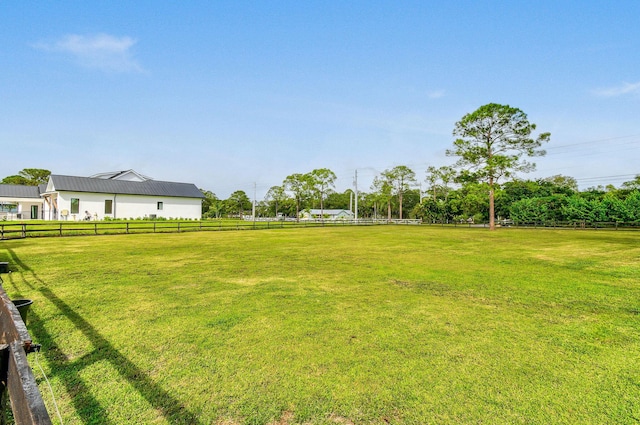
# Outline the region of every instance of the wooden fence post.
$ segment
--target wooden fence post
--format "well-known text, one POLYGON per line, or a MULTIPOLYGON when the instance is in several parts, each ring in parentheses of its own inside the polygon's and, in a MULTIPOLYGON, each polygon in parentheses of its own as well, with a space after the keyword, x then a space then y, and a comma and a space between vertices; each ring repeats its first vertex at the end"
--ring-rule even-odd
POLYGON ((6 412, 8 396, 7 384, 8 372, 9 350, 9 344, 2 344, 0 347, 0 425, 6 425, 7 421, 6 412))
MULTIPOLYGON (((8 393, 15 424, 32 425, 52 425, 51 421, 38 388, 35 378, 26 358, 27 353, 39 348, 33 344, 30 336, 17 308, 9 298, 3 288, 0 285, 0 345, 0 386, 3 393, 1 396, 6 399, 8 393)), ((3 425, 6 418, 2 417, 3 425)), ((0 416, 4 416, 4 409, 0 416)))

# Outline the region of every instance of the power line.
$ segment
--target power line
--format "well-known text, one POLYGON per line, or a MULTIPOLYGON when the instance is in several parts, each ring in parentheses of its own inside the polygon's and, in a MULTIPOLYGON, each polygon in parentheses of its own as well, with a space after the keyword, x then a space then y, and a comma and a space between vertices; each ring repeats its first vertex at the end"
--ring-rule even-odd
POLYGON ((623 175, 616 175, 604 176, 594 177, 576 178, 577 181, 595 181, 610 180, 631 179, 635 178, 636 174, 625 174, 623 175))
POLYGON ((545 156, 552 156, 552 157, 565 155, 569 155, 573 157, 587 157, 597 155, 601 155, 606 153, 609 154, 630 151, 640 149, 640 143, 638 146, 625 148, 626 149, 619 148, 615 149, 612 153, 612 148, 610 147, 606 150, 590 151, 578 152, 574 151, 556 152, 549 153, 545 156))
MULTIPOLYGON (((630 135, 628 136, 621 136, 594 140, 581 142, 571 143, 563 145, 551 146, 545 149, 547 150, 558 149, 568 147, 580 146, 589 144, 606 142, 615 140, 626 139, 633 137, 640 137, 640 135, 630 135)), ((635 143, 640 142, 640 140, 636 140, 629 143, 635 143)))
MULTIPOLYGON (((633 151, 640 149, 640 134, 635 135, 619 136, 553 146, 545 147, 548 156, 555 157, 569 154, 572 158, 584 158, 598 155, 619 153, 633 151), (605 144, 594 148, 593 144, 605 144)), ((381 169, 390 169, 394 166, 383 167, 379 165, 373 166, 363 165, 341 170, 336 173, 336 182, 341 186, 351 187, 354 169, 359 171, 361 177, 370 176, 374 177, 382 172, 381 169)), ((263 192, 278 184, 280 180, 270 184, 258 181, 236 183, 235 187, 249 191, 253 189, 255 198, 256 191, 263 192)), ((588 182, 634 178, 635 174, 624 174, 626 175, 575 178, 579 181, 588 182)), ((416 174, 425 172, 430 162, 415 162, 407 164, 403 164, 416 172, 416 174)), ((561 171, 577 167, 561 167, 561 171)))

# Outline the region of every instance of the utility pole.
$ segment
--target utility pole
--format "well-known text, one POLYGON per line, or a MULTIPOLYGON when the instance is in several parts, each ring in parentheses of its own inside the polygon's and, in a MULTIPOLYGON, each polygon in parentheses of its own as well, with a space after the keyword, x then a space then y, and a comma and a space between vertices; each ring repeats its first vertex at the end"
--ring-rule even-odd
POLYGON ((253 220, 255 223, 256 217, 256 184, 254 181, 254 193, 252 211, 253 220))
POLYGON ((355 171, 354 185, 355 187, 355 220, 357 223, 358 217, 358 194, 357 175, 357 168, 355 171))

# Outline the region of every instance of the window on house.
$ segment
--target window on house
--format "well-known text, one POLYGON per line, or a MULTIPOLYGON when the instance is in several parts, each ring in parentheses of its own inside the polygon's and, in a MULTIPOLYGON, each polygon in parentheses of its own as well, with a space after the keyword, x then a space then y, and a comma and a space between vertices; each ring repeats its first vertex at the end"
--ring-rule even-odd
POLYGON ((71 198, 71 214, 78 214, 79 212, 79 199, 77 198, 71 198))
POLYGON ((4 203, 0 203, 0 212, 8 212, 12 213, 17 212, 17 205, 15 204, 4 203))
POLYGON ((158 201, 157 204, 157 210, 163 210, 163 203, 162 201, 158 201))
POLYGON ((104 213, 107 214, 112 214, 113 208, 113 200, 105 200, 105 208, 104 213))

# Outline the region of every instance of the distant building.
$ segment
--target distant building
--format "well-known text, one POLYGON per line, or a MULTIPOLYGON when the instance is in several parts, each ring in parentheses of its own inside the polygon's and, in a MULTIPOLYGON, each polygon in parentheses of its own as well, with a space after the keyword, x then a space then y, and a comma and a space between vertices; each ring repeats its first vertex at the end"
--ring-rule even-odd
POLYGON ((354 219, 354 214, 352 211, 345 209, 310 209, 308 210, 303 210, 300 214, 300 218, 304 220, 313 220, 317 219, 334 220, 350 220, 354 219))

